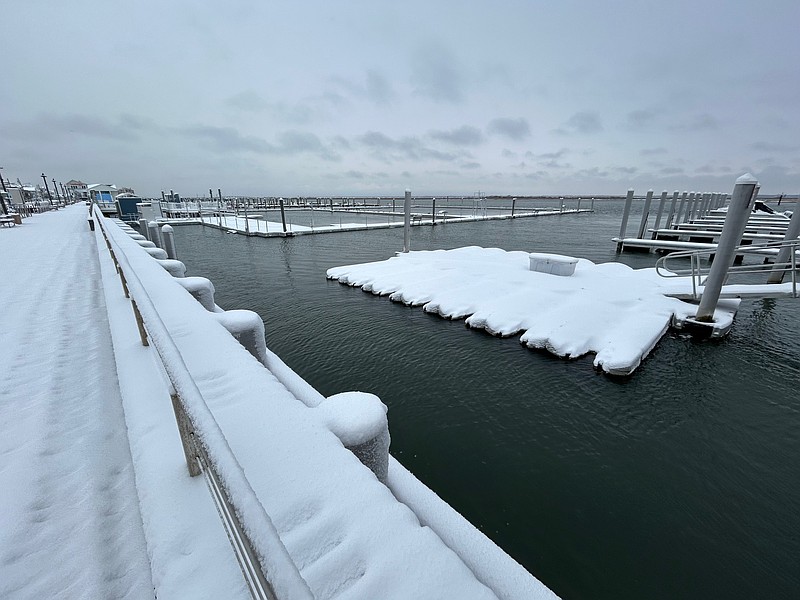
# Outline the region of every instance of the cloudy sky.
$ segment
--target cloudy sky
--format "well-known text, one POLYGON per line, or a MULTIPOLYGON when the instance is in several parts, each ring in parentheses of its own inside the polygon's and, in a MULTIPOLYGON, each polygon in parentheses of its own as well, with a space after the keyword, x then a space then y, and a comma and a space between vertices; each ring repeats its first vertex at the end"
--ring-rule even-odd
POLYGON ((140 194, 152 196, 171 188, 189 197, 221 186, 223 193, 271 195, 400 194, 407 187, 420 194, 592 194, 623 194, 628 188, 729 191, 738 175, 751 170, 767 193, 800 193, 800 1, 792 0, 684 1, 610 0, 508 1, 390 1, 142 0, 28 0, 5 4, 0 12, 0 164, 6 177, 34 182, 42 172, 63 182, 71 178, 133 186, 140 194))

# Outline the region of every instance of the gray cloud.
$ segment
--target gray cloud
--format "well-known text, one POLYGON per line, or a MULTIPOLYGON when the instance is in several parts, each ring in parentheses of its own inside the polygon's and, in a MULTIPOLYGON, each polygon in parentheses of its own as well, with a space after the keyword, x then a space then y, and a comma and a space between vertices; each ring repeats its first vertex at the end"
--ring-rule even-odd
POLYGON ((720 125, 717 118, 707 113, 703 113, 693 116, 688 120, 675 124, 672 128, 673 130, 682 131, 709 131, 719 129, 720 125))
POLYGON ((249 112, 259 112, 268 108, 269 104, 258 94, 253 90, 245 90, 226 99, 225 104, 237 109, 249 112))
POLYGON ((95 116, 76 114, 65 114, 41 113, 30 122, 12 122, 5 125, 4 132, 7 136, 21 139, 32 138, 41 138, 78 136, 123 141, 133 141, 138 139, 140 132, 152 126, 148 120, 129 115, 123 115, 112 121, 95 116))
POLYGON ((418 93, 439 102, 460 103, 464 98, 464 76, 461 69, 452 53, 439 43, 430 43, 419 48, 414 52, 411 62, 412 73, 411 80, 418 93))
POLYGON ((639 169, 636 167, 616 167, 615 166, 614 171, 627 175, 631 175, 636 173, 639 169))
POLYGON ((684 169, 677 167, 665 167, 661 169, 658 172, 664 175, 671 175, 680 174, 684 173, 684 169))
POLYGON ((483 143, 485 140, 483 133, 475 127, 465 125, 458 128, 448 131, 433 130, 429 134, 431 138, 441 141, 460 146, 474 146, 483 143))
POLYGON ((489 133, 499 135, 510 139, 514 141, 520 141, 530 137, 531 133, 529 122, 524 118, 496 118, 489 122, 487 129, 489 133))
POLYGON ((666 148, 660 147, 650 148, 642 149, 639 153, 643 156, 653 156, 667 154, 668 152, 666 148))
POLYGON ((272 153, 276 148, 264 140, 253 136, 243 136, 233 127, 219 127, 207 125, 194 125, 174 129, 181 136, 209 141, 213 144, 209 149, 220 152, 241 151, 260 153, 272 153))
POLYGON ((382 105, 388 104, 391 101, 395 94, 387 79, 380 73, 374 70, 368 70, 366 78, 366 94, 375 104, 382 105))
POLYGON ((598 114, 590 111, 581 111, 573 115, 565 122, 563 126, 554 131, 555 133, 564 134, 578 133, 579 134, 592 134, 597 133, 603 130, 602 123, 598 114))
POLYGON ((758 141, 750 144, 750 148, 755 150, 767 152, 777 152, 781 153, 786 152, 793 152, 799 150, 800 146, 793 144, 783 144, 770 142, 758 141))
POLYGON ((549 168, 563 169, 572 167, 569 163, 561 163, 554 159, 550 159, 552 160, 541 161, 539 164, 542 166, 549 168))
POLYGON ((566 148, 563 148, 555 152, 539 154, 538 157, 543 159, 547 159, 554 160, 561 158, 570 151, 566 148))
POLYGON ((461 164, 460 163, 460 168, 465 169, 472 170, 481 168, 481 164, 477 162, 472 161, 470 162, 465 162, 461 164))
POLYGON ((407 159, 418 161, 433 159, 448 161, 453 161, 464 155, 438 151, 427 147, 415 136, 406 136, 398 139, 394 139, 380 132, 370 131, 358 137, 358 141, 364 146, 370 149, 377 158, 388 162, 392 160, 407 159))
POLYGON ((626 125, 629 129, 636 130, 641 130, 652 124, 659 114, 660 113, 654 110, 641 109, 629 112, 626 116, 626 125))

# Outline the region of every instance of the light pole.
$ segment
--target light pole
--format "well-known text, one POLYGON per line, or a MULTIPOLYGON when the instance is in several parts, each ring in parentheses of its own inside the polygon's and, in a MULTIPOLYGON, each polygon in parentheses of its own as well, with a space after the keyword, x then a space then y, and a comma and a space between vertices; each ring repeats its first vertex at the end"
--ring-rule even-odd
POLYGON ((51 203, 52 205, 52 197, 50 193, 46 178, 46 174, 42 173, 41 176, 45 185, 46 191, 47 191, 48 199, 51 203))
MULTIPOLYGON (((8 209, 4 197, 0 197, 0 204, 2 205, 2 209, 4 214, 8 214, 8 209)), ((2 186, 4 192, 8 192, 2 174, 2 167, 0 167, 0 182, 2 186)))

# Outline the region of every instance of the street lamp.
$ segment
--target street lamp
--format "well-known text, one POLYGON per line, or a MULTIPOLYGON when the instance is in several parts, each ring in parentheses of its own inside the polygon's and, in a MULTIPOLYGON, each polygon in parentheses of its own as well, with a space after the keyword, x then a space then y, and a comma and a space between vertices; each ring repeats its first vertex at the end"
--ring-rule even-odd
POLYGON ((52 197, 50 193, 48 183, 47 185, 46 175, 43 173, 40 175, 44 182, 48 197, 48 199, 51 203, 52 205, 52 197))
MULTIPOLYGON (((4 214, 8 214, 8 208, 5 202, 5 198, 0 195, 0 205, 2 205, 2 209, 4 214)), ((2 183, 2 187, 4 192, 8 192, 6 186, 2 176, 2 167, 0 167, 0 183, 2 183)))

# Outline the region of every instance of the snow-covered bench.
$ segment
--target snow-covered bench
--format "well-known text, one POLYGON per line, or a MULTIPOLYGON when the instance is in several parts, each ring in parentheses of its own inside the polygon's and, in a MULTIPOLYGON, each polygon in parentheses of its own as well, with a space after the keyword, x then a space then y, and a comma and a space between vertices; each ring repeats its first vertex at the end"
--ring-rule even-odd
POLYGON ((554 254, 540 253, 529 253, 531 271, 546 273, 562 276, 570 276, 574 274, 578 259, 572 257, 554 254))

